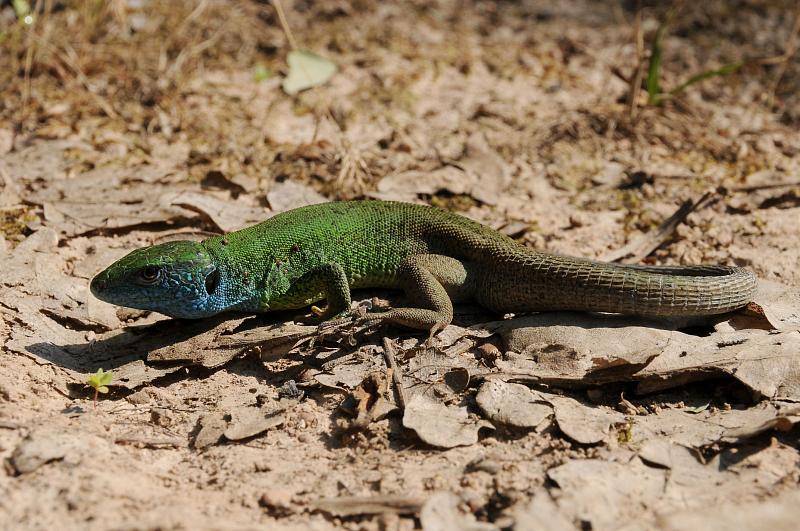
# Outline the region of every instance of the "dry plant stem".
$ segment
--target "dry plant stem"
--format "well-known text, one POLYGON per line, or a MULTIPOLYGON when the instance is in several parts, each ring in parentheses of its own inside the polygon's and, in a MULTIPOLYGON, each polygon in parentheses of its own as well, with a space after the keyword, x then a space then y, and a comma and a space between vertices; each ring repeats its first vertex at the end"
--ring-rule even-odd
MULTIPOLYGON (((24 89, 22 101, 23 109, 27 110, 31 94, 31 80, 30 76, 33 66, 33 62, 36 49, 34 45, 29 45, 25 56, 24 73, 24 89)), ((35 26, 42 16, 45 2, 38 2, 34 9, 33 17, 34 22, 31 27, 29 34, 31 38, 37 39, 33 32, 35 26)), ((48 14, 50 11, 50 1, 47 2, 48 14)))
POLYGON ((768 105, 772 105, 778 87, 784 75, 790 60, 798 50, 798 34, 800 34, 800 6, 796 10, 794 22, 792 29, 786 42, 784 54, 778 57, 778 65, 776 71, 775 77, 768 92, 768 105))
POLYGON ((71 47, 66 48, 62 51, 58 49, 38 36, 32 35, 32 39, 44 48, 48 50, 56 56, 73 74, 75 78, 95 101, 102 111, 110 118, 119 118, 119 114, 114 109, 110 102, 98 94, 83 71, 78 64, 79 57, 76 51, 71 47))
POLYGON ((756 185, 735 187, 730 189, 731 191, 740 192, 749 192, 761 190, 782 188, 787 187, 800 187, 800 180, 795 180, 797 181, 792 181, 779 183, 775 183, 756 185))
POLYGON ((201 54, 205 51, 213 47, 224 35, 228 28, 227 21, 212 35, 207 39, 189 48, 183 48, 165 74, 165 76, 173 83, 177 85, 178 77, 186 61, 201 54))
POLYGON ((285 13, 282 7, 280 0, 272 0, 272 3, 276 11, 283 30, 286 36, 290 46, 292 50, 298 49, 297 43, 292 33, 285 15, 285 13))
POLYGON ((392 343, 388 338, 384 338, 383 341, 384 351, 384 355, 388 364, 392 371, 392 379, 396 387, 398 402, 401 409, 405 409, 406 399, 402 378, 402 374, 396 362, 396 352, 392 343))
POLYGON ((628 96, 628 114, 629 120, 633 121, 637 105, 637 98, 639 93, 644 72, 645 59, 644 56, 644 40, 641 19, 641 9, 640 2, 637 2, 637 10, 634 23, 634 38, 636 47, 637 63, 634 73, 630 80, 630 88, 628 96))

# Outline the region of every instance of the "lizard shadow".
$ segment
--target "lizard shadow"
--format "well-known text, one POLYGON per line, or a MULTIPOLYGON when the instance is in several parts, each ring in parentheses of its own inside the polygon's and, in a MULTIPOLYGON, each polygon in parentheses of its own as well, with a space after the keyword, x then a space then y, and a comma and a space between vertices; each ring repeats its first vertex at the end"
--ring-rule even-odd
MULTIPOLYGON (((73 344, 57 344, 50 342, 37 342, 26 347, 29 353, 36 357, 67 369, 83 372, 96 370, 97 368, 114 369, 137 359, 145 361, 150 352, 177 346, 198 337, 228 323, 234 323, 227 333, 236 334, 264 326, 290 321, 297 316, 297 312, 286 311, 252 315, 229 312, 210 318, 198 320, 166 319, 150 324, 128 326, 106 334, 104 338, 73 344)), ((493 321, 489 324, 496 329, 503 329, 506 335, 514 336, 514 330, 547 328, 559 326, 576 327, 575 330, 612 329, 641 326, 668 331, 679 329, 695 335, 707 335, 713 332, 713 322, 708 320, 682 321, 659 321, 605 314, 595 314, 575 312, 548 312, 528 315, 502 321, 493 321)), ((487 322, 488 313, 477 310, 475 306, 465 305, 466 313, 458 312, 457 321, 464 326, 479 325, 487 322)), ((408 334, 419 334, 419 331, 407 331, 408 334)))
MULTIPOLYGON (((26 349, 30 354, 42 360, 69 370, 84 372, 94 372, 98 367, 106 370, 118 368, 137 360, 152 362, 147 357, 153 352, 184 344, 191 346, 191 341, 211 332, 215 329, 229 325, 229 333, 237 333, 280 321, 287 318, 278 314, 262 314, 250 316, 234 313, 225 313, 211 318, 199 320, 165 319, 149 324, 127 326, 107 333, 100 339, 88 340, 84 343, 58 344, 51 342, 39 342, 28 345, 26 349)), ((175 363, 185 365, 191 358, 178 356, 173 359, 156 361, 166 365, 175 363)))

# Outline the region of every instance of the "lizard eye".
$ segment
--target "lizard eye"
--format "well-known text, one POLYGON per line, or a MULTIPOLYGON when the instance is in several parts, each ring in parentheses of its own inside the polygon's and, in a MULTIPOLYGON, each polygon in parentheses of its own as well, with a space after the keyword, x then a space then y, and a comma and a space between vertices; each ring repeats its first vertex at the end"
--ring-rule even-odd
POLYGON ((140 270, 138 276, 140 281, 145 284, 152 284, 159 278, 160 274, 160 269, 156 266, 151 265, 145 267, 140 270))

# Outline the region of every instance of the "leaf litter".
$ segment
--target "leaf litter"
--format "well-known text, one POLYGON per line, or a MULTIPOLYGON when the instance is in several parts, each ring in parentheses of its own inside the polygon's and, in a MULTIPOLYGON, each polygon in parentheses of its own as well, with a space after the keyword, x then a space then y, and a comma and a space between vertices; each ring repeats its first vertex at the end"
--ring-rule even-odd
MULTIPOLYGON (((745 102, 751 88, 729 101, 722 83, 688 89, 682 107, 640 108, 634 122, 612 100, 630 89, 605 70, 628 53, 627 28, 604 21, 602 8, 570 3, 551 14, 508 5, 490 15, 465 5, 458 24, 388 6, 356 13, 346 7, 312 6, 301 13, 311 18, 308 47, 335 52, 339 68, 314 55, 314 89, 283 96, 276 76, 256 81, 252 61, 236 65, 224 50, 239 49, 239 59, 282 42, 277 25, 259 25, 272 15, 255 6, 219 12, 219 6, 179 4, 158 15, 128 5, 132 18, 109 18, 154 61, 160 61, 148 20, 193 20, 165 39, 202 38, 155 77, 129 54, 119 56, 125 76, 91 64, 95 50, 113 51, 117 43, 77 49, 92 85, 81 85, 50 52, 35 55, 30 98, 44 105, 23 105, 24 90, 8 90, 0 121, 0 206, 12 219, 0 227, 0 339, 0 451, 14 475, 1 506, 12 519, 42 526, 116 514, 120 525, 184 526, 200 513, 218 524, 249 526, 255 521, 318 528, 357 521, 368 530, 388 523, 432 529, 540 528, 724 527, 727 523, 768 522, 778 530, 796 510, 800 307, 796 244, 798 144, 785 122, 745 102), (562 313, 504 318, 458 306, 457 321, 426 348, 415 334, 402 335, 392 355, 375 331, 356 330, 337 336, 280 316, 230 316, 192 323, 107 306, 88 295, 88 281, 95 272, 133 248, 192 231, 226 232, 304 204, 355 196, 357 191, 386 199, 426 201, 459 209, 539 249, 598 257, 615 248, 650 261, 740 263, 766 277, 749 311, 700 322, 669 322, 562 313), (93 412, 85 380, 101 368, 115 374, 107 395, 93 412), (725 188, 693 212, 678 209, 689 198, 702 197, 708 185, 725 188), (531 41, 517 21, 536 18, 538 37, 531 41), (290 381, 298 394, 286 408, 279 391, 290 381), (214 22, 236 19, 237 34, 214 22), (46 72, 63 72, 49 90, 46 72), (291 485, 290 496, 276 493, 274 485, 291 485), (707 514, 708 507, 723 507, 715 522, 707 514), (601 82, 610 98, 593 95, 601 82), (564 21, 593 31, 573 32, 564 21)), ((674 37, 683 54, 695 54, 686 37, 674 37)), ((278 58, 263 61, 265 71, 283 71, 278 58)))

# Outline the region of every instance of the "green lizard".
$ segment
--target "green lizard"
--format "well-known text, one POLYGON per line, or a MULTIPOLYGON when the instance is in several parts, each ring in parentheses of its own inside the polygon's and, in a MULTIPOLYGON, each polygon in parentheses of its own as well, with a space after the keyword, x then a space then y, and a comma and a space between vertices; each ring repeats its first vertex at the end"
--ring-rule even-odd
POLYGON ((313 205, 281 213, 253 227, 200 241, 177 241, 135 250, 97 275, 91 282, 91 292, 100 299, 118 305, 153 311, 179 318, 202 318, 229 310, 253 312, 302 308, 325 299, 327 309, 316 312, 322 321, 350 310, 352 288, 403 288, 415 306, 368 314, 368 318, 435 332, 452 322, 454 302, 472 300, 495 312, 526 312, 550 310, 596 311, 649 316, 694 316, 724 313, 747 305, 756 290, 756 276, 745 269, 725 266, 661 266, 609 264, 586 259, 543 253, 520 245, 508 237, 465 217, 426 206, 393 202, 357 201, 313 205))

